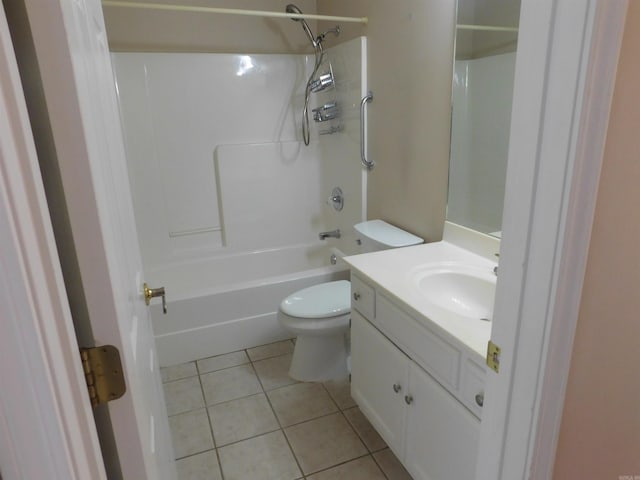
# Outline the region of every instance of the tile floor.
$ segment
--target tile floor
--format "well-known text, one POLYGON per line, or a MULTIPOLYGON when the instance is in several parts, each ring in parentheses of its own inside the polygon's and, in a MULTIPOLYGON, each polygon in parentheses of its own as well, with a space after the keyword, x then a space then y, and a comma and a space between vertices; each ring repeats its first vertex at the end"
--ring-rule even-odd
POLYGON ((237 352, 161 369, 170 424, 180 480, 330 480, 335 479, 364 480, 412 480, 409 475, 360 411, 350 396, 348 380, 319 383, 300 383, 288 377, 287 372, 293 349, 293 341, 288 340, 237 352))

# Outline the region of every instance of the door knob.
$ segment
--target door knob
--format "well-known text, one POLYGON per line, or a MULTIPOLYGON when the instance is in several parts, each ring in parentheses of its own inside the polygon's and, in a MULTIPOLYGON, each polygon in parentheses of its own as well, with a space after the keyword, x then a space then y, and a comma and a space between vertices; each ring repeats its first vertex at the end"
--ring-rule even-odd
POLYGON ((145 282, 143 288, 144 296, 146 305, 150 305, 151 298, 160 297, 162 298, 162 303, 163 313, 166 314, 167 312, 167 308, 165 294, 165 287, 154 288, 150 288, 145 282))

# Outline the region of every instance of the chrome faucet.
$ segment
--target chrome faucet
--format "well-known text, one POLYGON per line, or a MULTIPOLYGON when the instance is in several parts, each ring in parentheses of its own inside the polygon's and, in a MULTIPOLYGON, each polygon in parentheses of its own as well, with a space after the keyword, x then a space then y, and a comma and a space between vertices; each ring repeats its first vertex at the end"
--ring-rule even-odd
POLYGON ((336 239, 341 237, 341 233, 339 229, 336 229, 336 230, 324 232, 320 232, 319 234, 319 238, 320 240, 324 240, 328 238, 336 238, 336 239))

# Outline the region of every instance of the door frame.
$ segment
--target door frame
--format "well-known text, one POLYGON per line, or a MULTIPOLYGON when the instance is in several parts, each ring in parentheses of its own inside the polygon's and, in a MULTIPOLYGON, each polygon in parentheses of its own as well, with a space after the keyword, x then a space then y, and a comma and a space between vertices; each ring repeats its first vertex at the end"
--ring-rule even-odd
POLYGON ((518 44, 501 250, 492 341, 502 347, 500 374, 488 371, 476 478, 484 480, 543 479, 552 476, 582 289, 617 65, 623 35, 628 0, 523 0, 518 44))
MULTIPOLYGON (((520 46, 529 45, 516 70, 516 89, 528 95, 517 95, 514 110, 507 199, 515 202, 506 207, 502 258, 495 315, 508 317, 516 307, 516 319, 504 335, 503 370, 500 375, 489 374, 484 426, 481 437, 478 479, 549 478, 552 467, 584 271, 613 82, 628 1, 524 0, 520 46), (569 81, 560 54, 582 59, 574 66, 578 81, 569 81), (571 119, 568 129, 552 130, 554 108, 571 119), (556 202, 548 216, 550 186, 541 181, 556 179, 552 184, 556 202), (564 156, 553 158, 549 149, 565 146, 564 156), (515 415, 523 408, 529 412, 523 418, 515 415), (515 290, 517 302, 506 299, 515 290), (570 102, 558 102, 558 94, 570 102), (531 67, 542 68, 536 76, 531 67), (576 17, 574 7, 584 13, 576 17), (529 121, 535 119, 533 131, 529 121)), ((13 54, 3 15, 0 67, 2 145, 0 167, 3 192, 0 202, 3 240, 1 281, 20 291, 29 302, 19 302, 17 293, 10 303, 0 302, 0 314, 9 321, 0 322, 0 339, 16 349, 17 368, 46 380, 35 387, 30 378, 13 379, 31 395, 11 404, 1 400, 0 441, 5 479, 19 475, 18 469, 41 467, 48 478, 105 478, 88 402, 80 390, 82 377, 75 355, 71 323, 37 167, 24 107, 6 106, 7 100, 22 98, 21 86, 7 54, 13 54), (34 452, 33 439, 40 439, 37 462, 21 456, 21 450, 34 452), (44 415, 26 417, 28 401, 36 402, 44 415), (11 249, 3 247, 5 237, 10 241, 11 249)))
POLYGON ((2 477, 6 480, 22 478, 87 479, 107 480, 86 386, 49 214, 13 47, 4 10, 0 8, 0 143, 0 284, 0 349, 3 353, 3 360, 0 364, 0 465, 2 477))

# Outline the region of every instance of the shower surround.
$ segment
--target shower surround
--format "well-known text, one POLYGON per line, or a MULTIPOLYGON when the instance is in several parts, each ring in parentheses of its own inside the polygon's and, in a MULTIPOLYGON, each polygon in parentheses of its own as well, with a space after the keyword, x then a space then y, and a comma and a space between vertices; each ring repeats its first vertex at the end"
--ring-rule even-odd
POLYGON ((340 119, 312 124, 312 142, 307 148, 298 140, 306 80, 313 66, 313 55, 248 55, 189 53, 114 53, 112 57, 116 73, 136 219, 148 284, 166 287, 169 312, 164 316, 156 305, 151 308, 161 366, 175 364, 286 338, 287 333, 278 326, 276 314, 280 300, 291 292, 318 282, 347 277, 345 267, 329 265, 330 254, 354 253, 356 248, 352 225, 366 218, 366 173, 359 162, 359 101, 366 91, 365 42, 363 37, 326 50, 321 74, 330 62, 336 79, 336 87, 312 96, 312 107, 336 100, 340 106, 340 119), (333 210, 326 200, 336 185, 345 192, 345 207, 340 213, 333 210), (338 228, 344 233, 340 240, 319 241, 318 232, 338 228), (320 135, 320 130, 340 130, 334 134, 320 135))

